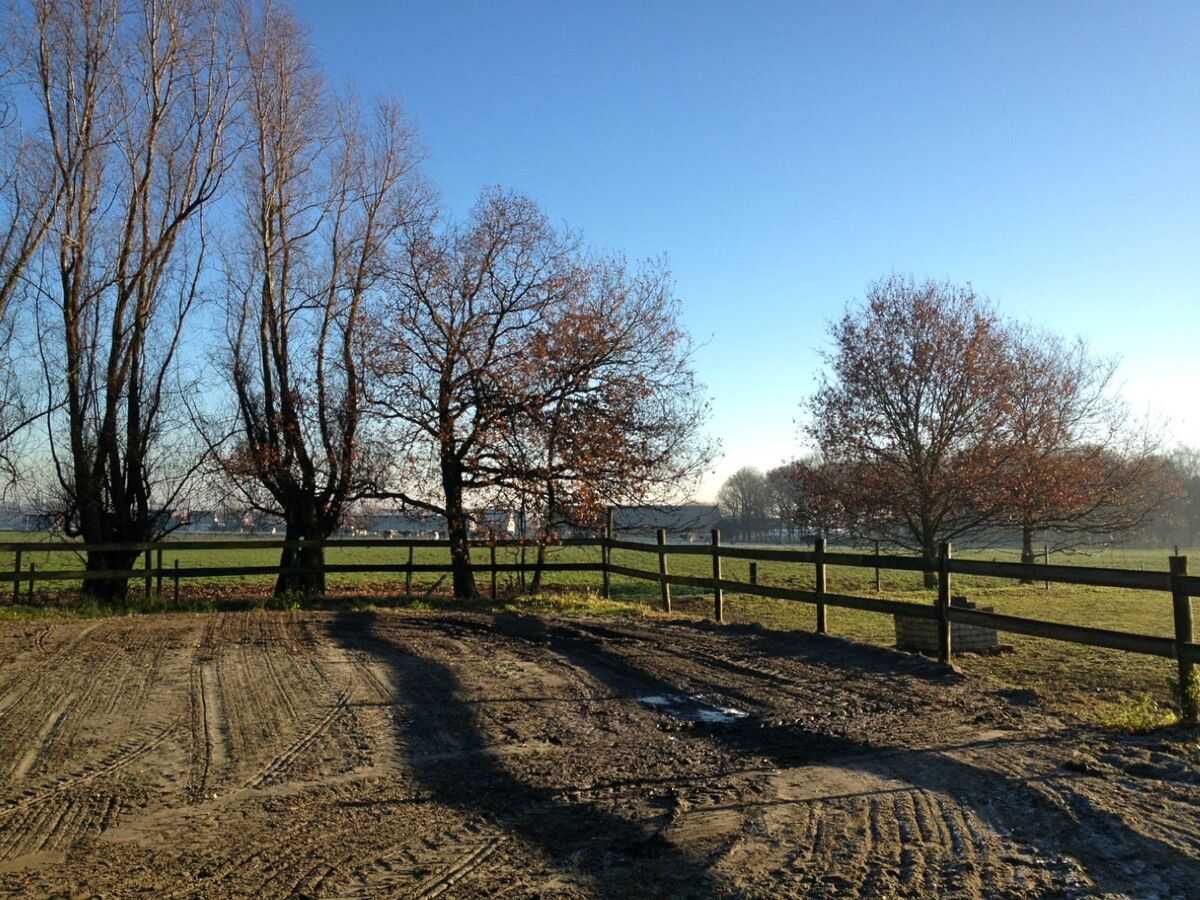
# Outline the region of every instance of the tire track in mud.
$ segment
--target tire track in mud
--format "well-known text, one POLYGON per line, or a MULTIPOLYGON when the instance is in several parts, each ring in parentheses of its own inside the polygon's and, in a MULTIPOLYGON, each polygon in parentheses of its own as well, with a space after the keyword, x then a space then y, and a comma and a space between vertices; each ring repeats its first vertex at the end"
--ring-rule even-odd
POLYGON ((15 707, 23 700, 41 689, 44 681, 50 680, 54 685, 60 681, 56 678, 50 679, 50 675, 60 675, 64 669, 60 659, 64 657, 69 659, 80 646, 102 623, 96 621, 86 626, 62 642, 48 655, 39 657, 31 670, 13 666, 12 677, 4 686, 0 699, 0 724, 5 723, 15 707))
MULTIPOLYGON (((985 692, 912 676, 912 667, 832 660, 841 647, 775 656, 758 635, 674 626, 655 628, 475 615, 379 616, 249 614, 105 623, 101 641, 85 641, 78 662, 57 655, 55 632, 46 639, 49 657, 62 660, 65 687, 35 712, 28 700, 13 703, 8 726, 55 750, 45 765, 9 756, 29 788, 0 807, 0 858, 36 868, 44 892, 197 896, 329 896, 534 894, 808 896, 948 896, 1131 894, 1132 884, 1161 885, 1163 895, 1193 878, 1200 842, 1197 785, 1126 775, 1145 755, 1096 765, 1103 778, 1068 768, 1072 735, 1048 728, 1034 711, 995 721, 985 692), (724 685, 753 713, 741 726, 688 723, 637 702, 647 692, 716 693, 724 685), (112 719, 126 715, 136 736, 60 777, 63 748, 83 746, 81 735, 112 735, 112 719), (1071 821, 1098 846, 1078 862, 1062 856, 1046 826, 1071 821), (1148 835, 1147 883, 1104 865, 1103 853, 1125 866, 1134 828, 1148 835), (64 713, 84 674, 107 667, 92 692, 64 713), (848 698, 849 712, 809 719, 807 707, 848 698), (853 700, 873 692, 909 704, 897 712, 853 700), (79 836, 100 831, 122 819, 101 848, 79 836), (20 858, 65 849, 65 864, 20 858), (185 634, 188 642, 178 654, 154 645, 185 634), (155 864, 126 866, 150 853, 155 864), (108 663, 114 642, 125 655, 108 663)), ((26 654, 21 671, 31 677, 42 658, 26 654)), ((0 876, 0 892, 27 876, 0 876)))
POLYGON ((80 755, 91 752, 94 742, 86 739, 85 733, 102 710, 111 715, 120 711, 127 721, 136 722, 140 712, 141 690, 130 692, 125 689, 131 670, 141 682, 146 678, 140 655, 150 644, 141 630, 128 626, 106 630, 101 638, 90 637, 102 623, 97 623, 79 634, 70 645, 76 651, 61 661, 56 654, 37 669, 23 692, 9 705, 0 719, 6 726, 4 734, 5 746, 14 748, 14 764, 9 773, 10 785, 25 779, 33 772, 63 762, 77 765, 80 755), (90 647, 82 647, 86 638, 90 647))
POLYGON ((90 783, 103 776, 117 773, 159 746, 176 732, 183 723, 182 717, 171 723, 149 738, 120 749, 99 765, 81 772, 59 778, 52 785, 29 792, 21 799, 0 806, 0 820, 27 808, 64 793, 72 788, 90 783))
MULTIPOLYGON (((1001 841, 971 808, 950 796, 910 786, 898 797, 848 803, 816 797, 776 806, 771 814, 757 819, 743 778, 726 797, 725 808, 739 808, 738 814, 711 831, 696 823, 684 832, 694 843, 724 835, 708 861, 719 872, 751 853, 761 857, 766 849, 758 829, 787 828, 797 803, 803 802, 802 826, 808 831, 797 843, 810 849, 792 856, 789 866, 795 876, 816 872, 838 872, 835 878, 811 886, 835 888, 838 892, 891 891, 893 886, 905 892, 967 896, 979 895, 986 873, 991 891, 1013 889, 1038 882, 1033 868, 1010 878, 1003 854, 1021 853, 1016 845, 1001 841), (892 836, 883 847, 863 836, 892 836)), ((650 645, 625 639, 614 646, 592 651, 586 641, 573 641, 564 660, 573 669, 585 660, 585 669, 621 694, 663 690, 661 681, 641 683, 633 672, 646 667, 680 694, 712 689, 712 670, 728 673, 721 687, 770 707, 778 705, 778 695, 813 697, 817 690, 799 690, 778 670, 732 663, 718 653, 686 646, 664 649, 659 634, 650 645), (696 665, 707 666, 711 671, 696 673, 696 665), (626 658, 633 670, 624 668, 626 658)), ((676 799, 689 807, 684 819, 704 818, 710 791, 693 783, 675 787, 676 799)), ((551 655, 560 655, 552 635, 548 649, 551 655)), ((564 637, 573 638, 574 627, 567 626, 564 637)), ((873 754, 858 760, 859 765, 872 760, 873 754)), ((520 640, 526 635, 505 633, 520 640)))
POLYGON ((215 634, 221 620, 219 615, 207 622, 200 639, 195 647, 188 675, 189 681, 188 692, 190 712, 189 723, 191 736, 190 745, 190 763, 186 792, 194 801, 206 797, 218 744, 223 738, 219 731, 220 723, 214 721, 218 711, 209 708, 212 701, 210 688, 205 682, 204 667, 216 664, 217 648, 215 634))
POLYGON ((297 740, 246 781, 243 786, 249 788, 255 788, 286 773, 294 761, 314 744, 327 731, 337 718, 349 709, 350 699, 348 692, 341 692, 332 708, 326 713, 297 740))
POLYGON ((62 846, 84 831, 102 831, 111 825, 118 811, 118 797, 103 790, 97 792, 92 785, 100 779, 118 774, 160 746, 177 731, 184 721, 180 719, 148 738, 121 748, 94 767, 59 778, 52 784, 28 791, 22 798, 0 807, 0 859, 7 859, 25 854, 62 846))
MULTIPOLYGON (((346 818, 303 820, 269 831, 270 842, 240 846, 204 875, 204 881, 168 894, 173 898, 211 896, 215 889, 224 895, 267 897, 322 896, 379 896, 382 891, 410 893, 411 885, 423 877, 433 882, 442 873, 457 883, 483 864, 487 855, 477 853, 484 840, 499 844, 504 838, 477 825, 438 825, 436 821, 420 823, 396 812, 405 803, 387 802, 386 812, 370 820, 370 824, 346 818), (465 857, 476 856, 464 865, 465 857)), ((428 800, 419 796, 408 804, 423 806, 428 800)))

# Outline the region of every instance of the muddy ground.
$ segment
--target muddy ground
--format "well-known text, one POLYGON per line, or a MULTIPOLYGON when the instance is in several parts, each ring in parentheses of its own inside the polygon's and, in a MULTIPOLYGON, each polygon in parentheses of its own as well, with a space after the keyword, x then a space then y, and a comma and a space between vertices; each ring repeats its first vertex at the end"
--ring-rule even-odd
POLYGON ((1030 694, 986 690, 975 680, 943 676, 929 660, 810 635, 697 624, 472 615, 293 612, 135 617, 0 625, 0 893, 36 896, 753 896, 1187 896, 1200 881, 1200 775, 1186 757, 1153 739, 1121 739, 1069 728, 1040 710, 1030 694))

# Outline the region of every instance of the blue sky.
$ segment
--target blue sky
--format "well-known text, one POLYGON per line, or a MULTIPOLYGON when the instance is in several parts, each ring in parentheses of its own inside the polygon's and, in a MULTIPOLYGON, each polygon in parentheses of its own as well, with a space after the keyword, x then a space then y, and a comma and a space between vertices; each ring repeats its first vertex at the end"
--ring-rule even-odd
POLYGON ((1169 440, 1200 445, 1200 66, 1200 3, 985 3, 427 2, 305 2, 296 5, 335 84, 398 94, 415 120, 429 157, 425 167, 452 212, 465 212, 483 186, 498 184, 528 193, 554 218, 582 231, 589 244, 639 257, 668 254, 684 304, 686 325, 701 344, 696 366, 713 400, 712 429, 725 453, 700 492, 706 497, 739 465, 770 467, 801 451, 795 421, 818 373, 825 326, 874 279, 893 271, 971 283, 1005 314, 1085 337, 1099 355, 1121 355, 1126 395, 1134 405, 1169 417, 1169 440))

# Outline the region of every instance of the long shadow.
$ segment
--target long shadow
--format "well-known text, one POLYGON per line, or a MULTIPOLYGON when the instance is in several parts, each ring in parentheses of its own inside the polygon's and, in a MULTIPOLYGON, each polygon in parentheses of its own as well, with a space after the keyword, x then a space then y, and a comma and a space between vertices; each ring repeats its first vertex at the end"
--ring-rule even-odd
POLYGON ((407 721, 397 723, 397 744, 408 749, 407 763, 420 784, 440 803, 473 815, 482 815, 497 826, 542 848, 562 870, 588 878, 597 897, 630 897, 631 870, 635 864, 639 896, 714 896, 722 894, 721 886, 704 866, 647 828, 584 803, 564 800, 549 788, 523 782, 501 766, 490 751, 494 750, 477 726, 471 704, 466 703, 455 671, 440 661, 416 654, 373 632, 377 617, 373 613, 343 612, 336 615, 330 630, 333 638, 348 649, 366 652, 391 669, 397 689, 410 713, 407 721))
MULTIPOLYGON (((1200 882, 1200 861, 1163 842, 1132 829, 1122 818, 1096 807, 1083 796, 1074 795, 1068 809, 1053 806, 1026 781, 1001 772, 977 767, 932 750, 910 749, 812 731, 795 724, 777 725, 751 719, 741 726, 709 729, 709 737, 736 752, 769 757, 781 766, 823 762, 892 779, 899 778, 914 786, 954 796, 962 803, 975 807, 983 818, 1026 843, 1044 850, 1048 839, 1082 864, 1099 889, 1137 897, 1146 887, 1119 864, 1133 859, 1156 863, 1155 872, 1185 894, 1200 882)), ((617 695, 687 693, 697 686, 680 687, 610 649, 590 631, 554 625, 535 617, 501 616, 496 619, 495 630, 507 637, 533 642, 571 662, 617 695)), ((716 680, 705 688, 719 694, 728 690, 716 680)), ((842 660, 844 667, 854 666, 853 658, 842 660)), ((821 663, 834 664, 826 654, 821 663)))

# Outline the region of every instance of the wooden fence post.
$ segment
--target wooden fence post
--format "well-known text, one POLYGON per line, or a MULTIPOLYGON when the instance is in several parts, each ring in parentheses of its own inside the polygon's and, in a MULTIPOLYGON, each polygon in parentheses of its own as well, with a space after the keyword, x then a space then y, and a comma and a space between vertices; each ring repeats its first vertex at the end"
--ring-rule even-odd
POLYGON ((952 554, 952 548, 950 542, 943 542, 940 547, 938 569, 938 596, 937 600, 938 616, 938 646, 939 662, 945 665, 950 665, 952 652, 952 624, 950 620, 950 607, 951 589, 949 565, 952 554))
POLYGON ((822 537, 817 537, 814 542, 814 549, 816 557, 815 564, 816 621, 816 632, 822 634, 827 633, 827 620, 826 607, 823 599, 826 592, 826 578, 827 572, 824 560, 826 549, 826 539, 822 537))
POLYGON ((754 561, 749 563, 749 579, 751 584, 758 585, 758 563, 754 561))
MULTIPOLYGON (((1044 566, 1048 567, 1050 560, 1050 553, 1048 544, 1044 544, 1043 560, 1044 566)), ((1051 584, 1047 577, 1044 583, 1045 590, 1050 590, 1051 584)))
POLYGON ((177 556, 174 560, 173 570, 173 588, 174 606, 178 608, 180 596, 179 560, 177 556))
POLYGON ((160 545, 157 549, 156 562, 156 596, 161 600, 163 592, 163 549, 160 545))
POLYGON ((410 600, 412 593, 411 589, 412 585, 414 554, 414 547, 411 543, 408 548, 408 557, 406 569, 405 588, 405 595, 410 600))
POLYGON ((29 571, 29 580, 27 598, 27 602, 32 603, 34 590, 34 586, 36 571, 36 564, 31 561, 29 571))
POLYGON ((880 541, 875 539, 874 544, 875 568, 874 566, 875 586, 876 593, 881 593, 881 579, 880 556, 880 541))
POLYGON ((147 601, 150 599, 152 591, 152 553, 150 548, 146 548, 143 555, 144 581, 144 597, 147 601))
POLYGON ((20 597, 20 574, 22 566, 22 553, 20 549, 15 550, 14 578, 13 581, 13 603, 18 605, 20 597))
POLYGON ((723 623, 723 590, 720 584, 722 577, 722 569, 720 549, 721 543, 721 534, 719 529, 713 529, 711 533, 712 549, 712 563, 714 598, 714 618, 716 622, 723 623))
POLYGON ((1169 561, 1173 604, 1176 653, 1178 668, 1181 712, 1184 722, 1189 725, 1195 725, 1197 721, 1197 713, 1196 698, 1192 690, 1193 666, 1191 658, 1185 655, 1185 646, 1193 641, 1193 619, 1190 593, 1181 585, 1181 579, 1187 575, 1187 556, 1172 556, 1169 561))
POLYGON ((498 598, 497 571, 496 538, 494 529, 490 529, 490 564, 491 568, 490 577, 490 592, 491 600, 494 604, 498 598))
POLYGON ((524 529, 522 526, 521 536, 519 540, 518 581, 520 593, 524 594, 526 591, 526 571, 525 567, 526 561, 526 539, 524 529))
POLYGON ((665 612, 671 612, 671 596, 670 585, 667 580, 668 572, 668 566, 665 549, 666 539, 666 530, 661 528, 657 530, 658 555, 662 606, 665 612))
POLYGON ((611 548, 610 543, 613 538, 613 526, 614 518, 613 509, 610 505, 606 511, 606 517, 601 546, 602 584, 602 597, 607 600, 611 598, 611 577, 610 573, 611 557, 611 548))

